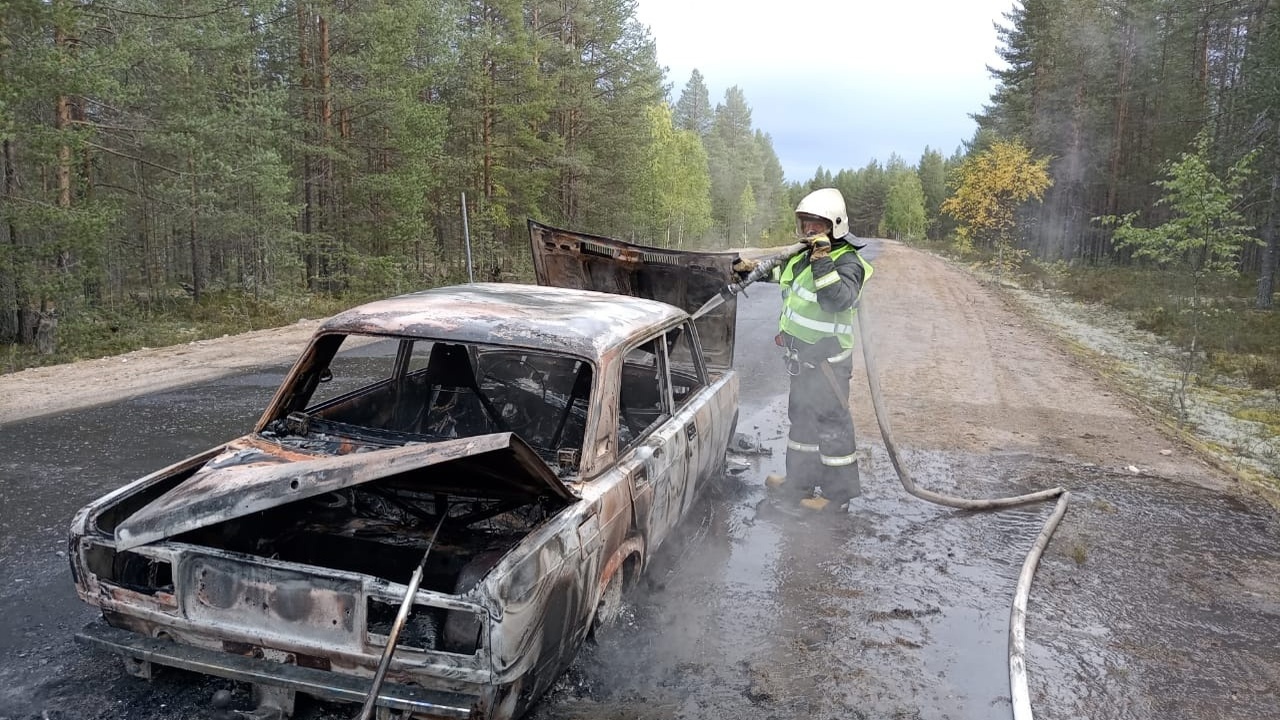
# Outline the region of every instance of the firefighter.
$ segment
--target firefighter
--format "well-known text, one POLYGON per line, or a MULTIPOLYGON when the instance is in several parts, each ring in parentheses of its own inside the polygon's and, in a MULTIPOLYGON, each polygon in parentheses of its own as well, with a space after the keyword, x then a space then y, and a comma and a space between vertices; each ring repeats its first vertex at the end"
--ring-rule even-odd
MULTIPOLYGON (((790 381, 788 404, 789 430, 787 442, 785 478, 771 477, 770 482, 800 496, 803 507, 820 510, 830 504, 842 508, 861 493, 853 423, 849 405, 856 304, 865 281, 871 277, 873 268, 858 252, 864 247, 850 231, 845 203, 839 189, 823 188, 804 196, 795 211, 798 232, 809 247, 772 272, 772 279, 782 286, 783 304, 776 341, 783 350, 790 381)), ((756 263, 742 259, 734 270, 750 272, 756 263)))

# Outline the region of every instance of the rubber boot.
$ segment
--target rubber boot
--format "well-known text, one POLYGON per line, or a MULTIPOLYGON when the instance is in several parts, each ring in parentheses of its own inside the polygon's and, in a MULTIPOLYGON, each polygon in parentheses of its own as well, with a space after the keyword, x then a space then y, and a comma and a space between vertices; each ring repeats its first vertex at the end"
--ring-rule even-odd
POLYGON ((805 498, 800 501, 800 505, 805 508, 812 511, 819 512, 825 509, 829 504, 830 500, 823 496, 822 490, 820 486, 815 486, 810 497, 805 498))

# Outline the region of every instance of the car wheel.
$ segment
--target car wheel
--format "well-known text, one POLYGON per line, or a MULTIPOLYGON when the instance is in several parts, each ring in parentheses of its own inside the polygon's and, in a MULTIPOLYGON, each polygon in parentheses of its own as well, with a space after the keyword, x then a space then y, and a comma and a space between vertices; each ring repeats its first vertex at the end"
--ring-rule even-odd
POLYGON ((600 631, 606 631, 617 624, 622 612, 622 604, 624 567, 620 566, 612 575, 602 593, 595 612, 591 628, 591 634, 594 639, 600 631))

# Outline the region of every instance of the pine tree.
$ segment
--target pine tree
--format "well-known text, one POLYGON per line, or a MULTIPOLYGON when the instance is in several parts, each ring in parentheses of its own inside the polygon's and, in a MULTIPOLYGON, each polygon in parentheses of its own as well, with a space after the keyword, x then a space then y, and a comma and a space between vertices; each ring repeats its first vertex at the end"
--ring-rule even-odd
MULTIPOLYGON (((872 237, 878 234, 884 214, 889 187, 889 175, 877 160, 872 160, 865 166, 855 171, 843 170, 836 174, 830 183, 841 191, 849 213, 850 231, 859 237, 872 237)), ((897 165, 901 165, 900 158, 897 165)))
POLYGON ((86 291, 96 298, 102 285, 100 273, 107 227, 115 220, 116 209, 94 191, 92 134, 87 129, 87 97, 106 80, 107 69, 96 58, 96 31, 80 3, 61 0, 45 3, 22 0, 0 6, 0 141, 2 148, 4 207, 0 209, 0 339, 34 345, 45 355, 56 350, 58 317, 74 317, 83 310, 86 291))
POLYGON ((701 139, 705 139, 711 131, 714 116, 709 97, 709 91, 699 70, 694 68, 675 106, 674 115, 675 124, 678 128, 694 132, 701 139))
POLYGON ((925 219, 928 238, 935 240, 941 239, 942 226, 940 208, 947 195, 945 162, 941 153, 926 146, 917 167, 917 171, 924 199, 925 219))
POLYGON ((580 193, 580 226, 594 229, 605 234, 625 235, 635 226, 637 191, 646 168, 648 153, 644 140, 648 131, 647 109, 660 103, 664 97, 655 44, 647 29, 634 17, 634 0, 598 0, 590 4, 594 14, 589 31, 583 34, 585 42, 583 95, 592 101, 592 111, 584 114, 587 127, 586 145, 591 159, 580 193))
POLYGON ((778 242, 791 237, 794 233, 794 207, 786 188, 785 175, 780 162, 774 149, 771 136, 761 130, 756 130, 755 135, 758 155, 761 162, 761 177, 759 187, 757 222, 752 235, 761 237, 763 243, 778 242))
POLYGON ((754 202, 754 191, 748 194, 747 189, 762 176, 759 152, 752 129, 751 110, 741 89, 735 85, 726 90, 724 101, 717 105, 712 131, 706 141, 712 181, 712 205, 713 229, 721 233, 723 242, 733 244, 746 238, 754 221, 755 208, 744 206, 744 200, 751 197, 754 202))
POLYGON ((1258 309, 1271 309, 1276 286, 1277 265, 1280 261, 1280 2, 1272 0, 1258 18, 1244 67, 1244 84, 1240 106, 1244 115, 1243 125, 1247 128, 1247 145, 1253 146, 1258 154, 1257 175, 1260 181, 1252 186, 1252 195, 1260 199, 1252 216, 1259 229, 1263 241, 1255 303, 1258 309))

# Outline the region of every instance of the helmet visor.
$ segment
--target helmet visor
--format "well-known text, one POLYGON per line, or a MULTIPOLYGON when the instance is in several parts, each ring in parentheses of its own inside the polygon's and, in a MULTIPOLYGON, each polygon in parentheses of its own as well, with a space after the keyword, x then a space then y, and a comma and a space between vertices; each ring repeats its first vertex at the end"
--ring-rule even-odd
POLYGON ((805 213, 797 213, 797 226, 801 235, 806 237, 823 233, 831 233, 831 222, 825 218, 805 213))

